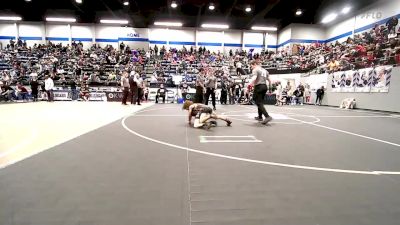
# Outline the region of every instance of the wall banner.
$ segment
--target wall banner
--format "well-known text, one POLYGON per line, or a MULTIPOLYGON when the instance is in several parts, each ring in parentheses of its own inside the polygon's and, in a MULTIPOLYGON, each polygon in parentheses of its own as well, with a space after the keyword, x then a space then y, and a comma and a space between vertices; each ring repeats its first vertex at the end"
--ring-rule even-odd
POLYGON ((392 74, 392 66, 381 66, 374 68, 369 68, 361 69, 353 71, 347 71, 337 72, 329 74, 329 78, 331 81, 332 92, 369 92, 376 93, 380 92, 387 93, 389 90, 390 82, 392 74))

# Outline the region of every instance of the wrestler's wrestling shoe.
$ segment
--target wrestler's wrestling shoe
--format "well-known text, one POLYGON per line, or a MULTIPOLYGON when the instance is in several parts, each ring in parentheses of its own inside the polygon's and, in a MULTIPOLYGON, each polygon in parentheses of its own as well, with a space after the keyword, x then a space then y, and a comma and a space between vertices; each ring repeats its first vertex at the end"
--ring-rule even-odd
POLYGON ((217 125, 217 121, 210 121, 211 126, 216 127, 217 125))
POLYGON ((229 120, 227 122, 227 126, 231 126, 232 122, 233 121, 229 120))
POLYGON ((211 127, 212 126, 210 122, 206 122, 205 124, 204 122, 203 128, 207 130, 209 130, 211 127))

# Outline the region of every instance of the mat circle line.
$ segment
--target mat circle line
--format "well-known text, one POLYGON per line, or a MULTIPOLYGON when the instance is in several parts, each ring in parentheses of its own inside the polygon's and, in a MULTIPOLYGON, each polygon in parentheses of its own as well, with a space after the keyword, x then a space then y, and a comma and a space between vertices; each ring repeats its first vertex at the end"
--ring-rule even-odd
MULTIPOLYGON (((281 163, 268 161, 264 161, 238 157, 221 154, 208 152, 187 147, 177 145, 173 144, 163 141, 152 138, 139 133, 129 128, 126 124, 126 120, 131 117, 137 113, 133 113, 133 114, 126 116, 121 120, 121 124, 124 129, 130 133, 141 138, 149 141, 155 143, 174 148, 191 152, 206 155, 215 157, 228 159, 245 162, 274 166, 289 168, 323 172, 340 173, 351 174, 374 175, 383 175, 387 174, 394 175, 400 175, 400 171, 374 171, 354 170, 342 169, 319 167, 307 166, 292 164, 281 163)), ((146 111, 155 111, 160 109, 150 109, 146 110, 137 112, 138 113, 146 111)))

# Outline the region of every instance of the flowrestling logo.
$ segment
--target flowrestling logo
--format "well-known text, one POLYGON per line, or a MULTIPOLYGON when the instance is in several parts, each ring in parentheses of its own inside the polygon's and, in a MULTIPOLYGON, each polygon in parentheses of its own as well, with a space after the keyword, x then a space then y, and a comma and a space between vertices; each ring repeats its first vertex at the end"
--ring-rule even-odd
POLYGON ((378 11, 371 11, 373 12, 368 12, 360 15, 360 19, 381 19, 383 16, 382 12, 378 11))

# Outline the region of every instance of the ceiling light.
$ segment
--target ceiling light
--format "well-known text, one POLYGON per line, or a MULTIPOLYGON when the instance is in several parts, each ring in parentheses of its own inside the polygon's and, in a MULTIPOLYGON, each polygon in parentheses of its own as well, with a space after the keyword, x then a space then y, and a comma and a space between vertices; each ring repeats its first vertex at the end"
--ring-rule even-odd
POLYGON ((22 20, 22 18, 17 16, 0 16, 0 20, 7 20, 18 21, 22 20))
POLYGON ((74 18, 62 18, 50 17, 46 17, 46 21, 51 22, 76 22, 76 19, 74 18))
POLYGON ((331 22, 337 18, 337 14, 336 13, 333 13, 329 14, 323 18, 322 23, 326 24, 327 23, 331 22))
POLYGON ((245 10, 247 12, 251 12, 252 11, 251 7, 246 7, 245 10))
POLYGON ((31 0, 24 0, 27 2, 31 2, 31 0))
POLYGON ((202 24, 201 27, 206 28, 211 28, 224 29, 228 29, 229 27, 229 25, 223 24, 202 24))
POLYGON ((294 13, 298 16, 302 15, 302 13, 303 13, 301 9, 297 9, 296 13, 294 13))
POLYGON ((127 20, 115 20, 104 19, 100 20, 100 23, 109 24, 127 24, 130 22, 127 20))
POLYGON ((129 1, 124 1, 123 4, 124 6, 128 6, 129 5, 129 1))
POLYGON ((208 10, 214 10, 215 8, 216 7, 212 4, 210 4, 208 8, 210 9, 208 10))
POLYGON ((81 4, 82 2, 82 0, 74 0, 77 2, 75 3, 81 4))
POLYGON ((252 26, 251 29, 254 30, 270 31, 277 31, 277 27, 273 27, 261 26, 252 26))
POLYGON ((173 8, 176 8, 178 6, 176 2, 174 0, 171 4, 172 9, 173 8))
POLYGON ((170 26, 181 27, 182 25, 182 23, 180 22, 155 22, 154 25, 161 26, 170 26))
POLYGON ((346 14, 350 12, 351 9, 352 8, 347 6, 343 8, 341 12, 343 13, 341 14, 346 14))

